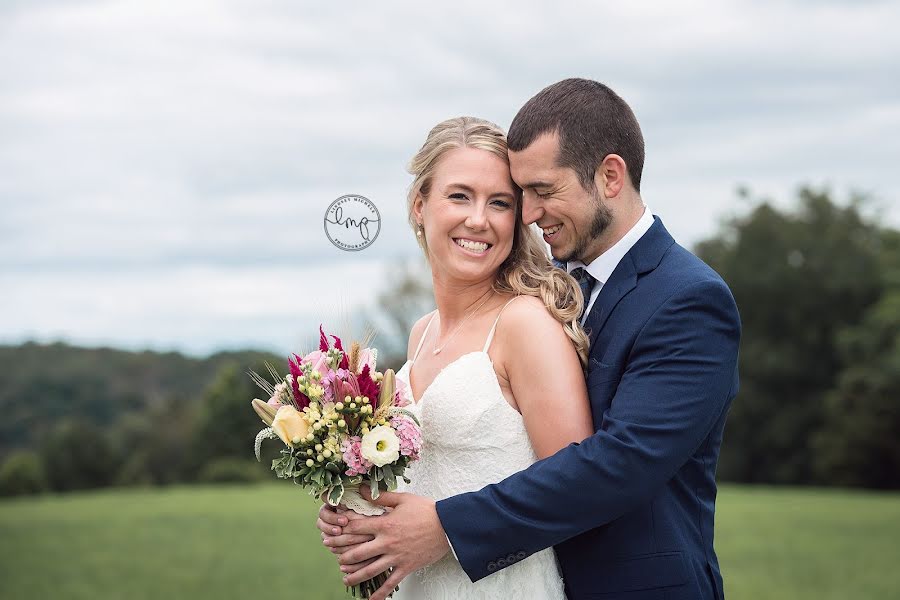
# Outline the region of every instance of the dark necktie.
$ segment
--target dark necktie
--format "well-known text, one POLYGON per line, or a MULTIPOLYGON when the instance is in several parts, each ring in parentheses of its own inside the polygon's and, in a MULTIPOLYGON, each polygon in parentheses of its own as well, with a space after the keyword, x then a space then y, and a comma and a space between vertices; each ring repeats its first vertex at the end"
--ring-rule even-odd
MULTIPOLYGON (((592 290, 596 279, 582 267, 577 267, 569 274, 578 281, 579 286, 583 294, 584 301, 581 314, 579 317, 580 320, 587 308, 592 290)), ((555 258, 551 258, 553 265, 558 268, 566 270, 566 263, 559 261, 555 258)))
POLYGON ((582 292, 584 301, 581 314, 579 320, 584 315, 584 311, 586 311, 589 303, 592 290, 596 281, 594 277, 583 267, 577 267, 570 272, 571 276, 576 279, 582 292))

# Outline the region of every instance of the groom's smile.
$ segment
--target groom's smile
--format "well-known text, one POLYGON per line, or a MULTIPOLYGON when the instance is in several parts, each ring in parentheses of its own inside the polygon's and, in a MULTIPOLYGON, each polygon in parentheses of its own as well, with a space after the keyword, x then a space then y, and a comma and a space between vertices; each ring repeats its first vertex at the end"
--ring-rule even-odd
POLYGON ((563 226, 562 223, 550 226, 539 225, 543 232, 543 240, 552 246, 557 234, 563 226))

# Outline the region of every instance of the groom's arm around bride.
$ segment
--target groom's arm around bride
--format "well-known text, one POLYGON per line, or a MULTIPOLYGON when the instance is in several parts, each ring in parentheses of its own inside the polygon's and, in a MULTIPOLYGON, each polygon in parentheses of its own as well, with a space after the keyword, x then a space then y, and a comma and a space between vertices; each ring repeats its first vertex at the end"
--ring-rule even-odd
MULTIPOLYGON (((710 276, 689 282, 678 282, 669 276, 670 294, 641 326, 624 361, 601 362, 607 355, 592 354, 588 384, 597 432, 580 444, 574 444, 525 471, 479 492, 461 495, 436 503, 440 520, 464 569, 475 580, 506 566, 501 560, 511 553, 531 553, 555 545, 571 597, 583 597, 584 592, 620 592, 672 587, 672 598, 701 598, 722 596, 718 564, 712 549, 715 466, 727 409, 737 389, 736 365, 739 324, 731 295, 721 282, 710 276), (716 595, 700 594, 709 582, 716 595), (688 579, 700 579, 687 587, 688 579)), ((635 305, 624 320, 643 311, 635 305)), ((650 296, 668 293, 662 287, 650 296)), ((652 301, 644 296, 634 302, 652 301)))

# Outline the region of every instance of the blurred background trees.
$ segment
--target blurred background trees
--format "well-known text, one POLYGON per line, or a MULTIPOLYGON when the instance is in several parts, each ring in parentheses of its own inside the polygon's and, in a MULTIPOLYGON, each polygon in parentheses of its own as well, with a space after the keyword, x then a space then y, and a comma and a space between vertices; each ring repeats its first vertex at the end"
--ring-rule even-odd
POLYGON ((875 216, 868 215, 865 198, 856 196, 839 205, 827 190, 800 189, 796 206, 786 211, 758 199, 748 214, 727 221, 718 235, 697 245, 696 253, 721 274, 731 288, 740 310, 743 327, 740 361, 741 389, 729 414, 719 468, 721 479, 744 482, 861 485, 879 487, 900 487, 897 435, 900 416, 897 391, 898 306, 896 296, 900 258, 897 231, 881 227, 875 216))
POLYGON ((259 392, 245 371, 251 368, 264 373, 264 360, 280 367, 284 358, 261 352, 220 353, 200 360, 175 353, 131 352, 109 349, 84 349, 63 344, 41 345, 31 343, 15 347, 0 347, 0 409, 6 417, 0 423, 0 494, 10 495, 47 490, 60 492, 116 485, 162 485, 203 479, 253 481, 267 477, 267 467, 254 459, 252 441, 262 424, 248 404, 259 392))
MULTIPOLYGON (((742 314, 743 334, 740 361, 742 387, 729 416, 719 468, 720 479, 739 482, 900 488, 900 288, 900 232, 884 226, 862 196, 838 200, 827 190, 802 188, 793 206, 785 208, 740 191, 750 210, 723 223, 718 233, 693 249, 729 283, 742 314)), ((163 485, 182 482, 253 481, 268 479, 268 459, 278 451, 273 443, 261 465, 252 457, 252 438, 262 426, 248 402, 261 394, 246 374, 249 369, 264 373, 266 360, 283 370, 284 358, 261 352, 220 353, 201 360, 177 354, 77 348, 62 344, 0 347, 0 411, 0 494, 9 495, 121 485, 163 485)), ((406 358, 407 334, 415 320, 433 308, 429 270, 421 261, 396 263, 386 279, 389 283, 365 318, 376 327, 380 368, 398 368, 406 358)))
POLYGON ((367 317, 377 331, 377 337, 374 343, 382 354, 379 360, 379 369, 392 368, 397 371, 406 360, 408 335, 417 320, 435 308, 433 296, 430 268, 421 260, 398 261, 387 275, 388 286, 378 294, 375 308, 367 317))

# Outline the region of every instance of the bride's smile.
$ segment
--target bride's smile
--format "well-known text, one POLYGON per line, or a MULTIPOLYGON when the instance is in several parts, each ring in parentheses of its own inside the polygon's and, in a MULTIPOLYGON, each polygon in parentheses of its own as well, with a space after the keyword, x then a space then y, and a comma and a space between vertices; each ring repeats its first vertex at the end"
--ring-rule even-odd
POLYGON ((485 241, 475 240, 463 238, 454 238, 454 240, 458 246, 472 254, 479 256, 483 256, 493 245, 485 241))

